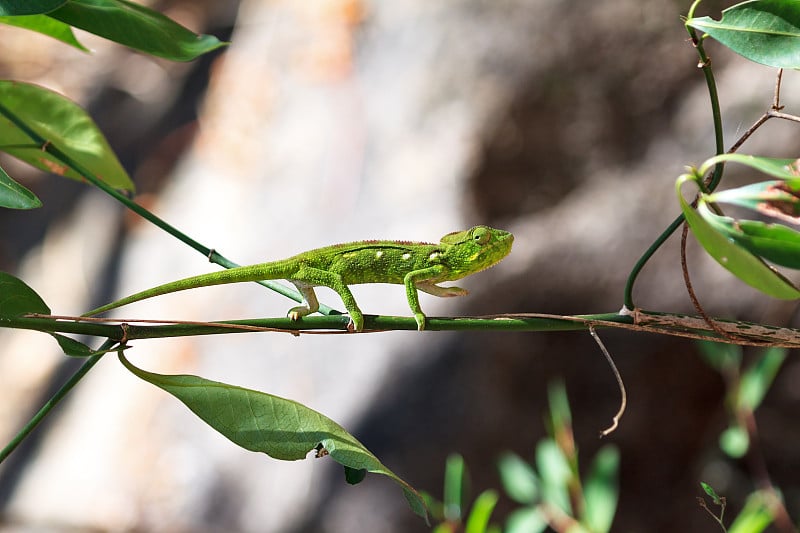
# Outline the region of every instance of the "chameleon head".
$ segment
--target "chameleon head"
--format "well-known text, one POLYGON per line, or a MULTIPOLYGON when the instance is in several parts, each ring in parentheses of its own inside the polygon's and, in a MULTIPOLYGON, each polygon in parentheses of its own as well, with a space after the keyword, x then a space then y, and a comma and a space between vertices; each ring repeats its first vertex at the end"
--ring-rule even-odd
POLYGON ((513 235, 509 232, 485 226, 476 226, 468 230, 447 234, 441 238, 441 244, 448 245, 446 262, 450 268, 450 279, 454 280, 493 266, 510 253, 513 242, 513 235))

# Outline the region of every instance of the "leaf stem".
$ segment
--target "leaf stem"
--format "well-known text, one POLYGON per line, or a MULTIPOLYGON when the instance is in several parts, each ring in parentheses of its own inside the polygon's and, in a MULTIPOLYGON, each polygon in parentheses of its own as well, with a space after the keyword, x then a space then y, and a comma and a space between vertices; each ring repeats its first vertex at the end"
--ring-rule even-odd
MULTIPOLYGON (((64 398, 72 389, 101 358, 103 354, 90 357, 84 363, 59 389, 39 410, 28 422, 0 452, 0 464, 4 461, 18 446, 38 425, 64 398)), ((103 343, 99 350, 108 350, 117 342, 110 339, 103 343)))
MULTIPOLYGON (((482 317, 427 317, 425 331, 586 331, 590 325, 596 328, 616 328, 742 345, 800 347, 800 329, 775 327, 755 323, 714 318, 715 324, 725 332, 719 333, 710 328, 702 317, 638 310, 629 314, 609 313, 586 315, 559 315, 535 313, 494 315, 482 317)), ((43 332, 99 335, 118 341, 123 339, 130 340, 253 332, 280 332, 292 334, 348 334, 347 325, 350 319, 346 316, 309 316, 296 321, 283 317, 211 322, 173 323, 167 320, 155 325, 141 325, 137 322, 128 323, 121 319, 108 319, 112 324, 85 323, 81 317, 56 319, 52 317, 39 316, 0 319, 0 327, 35 330, 43 332)), ((392 331, 417 331, 417 324, 413 317, 365 315, 367 332, 392 331)))
MULTIPOLYGON (((697 35, 694 29, 687 25, 686 28, 696 49, 700 59, 698 65, 703 71, 709 95, 715 134, 715 146, 716 154, 719 155, 725 152, 720 105, 718 93, 710 59, 705 52, 702 41, 697 35)), ((633 289, 637 278, 644 266, 669 237, 678 229, 685 219, 681 214, 664 230, 639 259, 635 264, 628 277, 624 291, 624 306, 629 310, 634 310, 633 289)), ((724 163, 718 163, 707 182, 708 191, 713 191, 719 183, 723 175, 724 163)), ((691 7, 689 12, 690 18, 700 0, 696 0, 691 7)))

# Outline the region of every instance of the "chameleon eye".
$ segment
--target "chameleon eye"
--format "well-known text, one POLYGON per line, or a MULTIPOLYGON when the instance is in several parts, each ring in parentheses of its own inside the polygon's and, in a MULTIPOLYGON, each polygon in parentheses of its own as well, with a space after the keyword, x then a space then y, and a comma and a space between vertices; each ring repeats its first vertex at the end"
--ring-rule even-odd
POLYGON ((491 233, 487 229, 482 227, 479 227, 474 230, 473 235, 473 240, 478 244, 482 245, 487 243, 491 237, 491 233))

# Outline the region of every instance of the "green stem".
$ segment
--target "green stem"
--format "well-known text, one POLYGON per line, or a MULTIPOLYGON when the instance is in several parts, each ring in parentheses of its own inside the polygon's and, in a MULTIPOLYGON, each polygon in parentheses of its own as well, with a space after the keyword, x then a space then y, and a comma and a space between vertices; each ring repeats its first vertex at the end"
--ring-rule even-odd
MULTIPOLYGON (((210 262, 218 264, 226 268, 241 266, 229 260, 212 249, 193 239, 104 182, 83 166, 39 134, 0 102, 0 113, 28 136, 45 151, 83 176, 86 180, 124 205, 129 209, 208 258, 210 262)), ((302 302, 302 296, 296 291, 278 282, 267 280, 256 282, 297 302, 302 302)), ((319 312, 323 314, 342 314, 332 308, 321 304, 319 312)))
MULTIPOLYGON (((571 331, 585 331, 591 325, 597 328, 609 328, 618 327, 671 335, 699 337, 728 343, 735 339, 741 344, 772 343, 777 346, 800 346, 800 329, 782 328, 741 321, 727 321, 716 317, 714 321, 725 326, 730 335, 724 337, 711 330, 700 317, 653 312, 638 310, 639 326, 635 325, 632 316, 613 313, 567 316, 543 314, 514 314, 491 317, 427 317, 425 331, 526 331, 530 332, 571 331)), ((294 333, 346 333, 349 320, 348 316, 309 316, 297 321, 286 318, 266 318, 200 323, 173 323, 155 325, 131 323, 104 325, 37 317, 25 317, 0 320, 0 327, 35 330, 40 332, 100 335, 116 341, 222 334, 275 331, 294 333)), ((367 331, 416 331, 417 325, 413 317, 365 315, 367 331)))
MULTIPOLYGON (((4 461, 18 446, 38 425, 61 401, 84 376, 100 359, 103 355, 96 355, 87 359, 84 363, 70 378, 41 408, 31 419, 0 452, 0 464, 4 461)), ((99 350, 108 350, 117 342, 109 339, 103 343, 99 350)))
MULTIPOLYGON (((703 71, 707 86, 711 105, 715 136, 715 148, 717 156, 725 152, 722 124, 722 120, 718 93, 710 59, 705 52, 702 40, 698 38, 694 29, 689 26, 685 26, 694 44, 700 58, 699 65, 703 71)), ((635 282, 643 267, 670 236, 680 227, 684 220, 682 213, 664 231, 645 252, 636 263, 628 277, 624 292, 624 305, 629 310, 635 309, 633 298, 633 289, 635 282)), ((709 191, 713 191, 721 180, 725 164, 719 163, 715 167, 707 186, 709 191)), ((692 5, 689 12, 691 17, 700 0, 696 0, 692 5)))

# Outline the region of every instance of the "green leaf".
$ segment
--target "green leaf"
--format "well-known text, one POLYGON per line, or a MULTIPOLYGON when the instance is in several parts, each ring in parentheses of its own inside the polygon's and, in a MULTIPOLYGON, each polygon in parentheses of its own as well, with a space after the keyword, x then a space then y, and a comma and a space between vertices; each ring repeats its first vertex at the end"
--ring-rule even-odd
POLYGON ((742 510, 728 529, 728 533, 759 533, 765 530, 773 521, 774 517, 770 509, 773 507, 770 503, 771 495, 760 492, 755 492, 749 496, 742 510))
POLYGON ((447 459, 445 469, 444 491, 443 498, 443 508, 444 518, 449 521, 459 521, 462 516, 462 509, 466 492, 465 489, 467 475, 463 457, 458 454, 451 454, 447 459))
POLYGON ((427 509, 419 493, 380 462, 368 449, 333 420, 297 402, 272 395, 190 375, 163 375, 145 371, 134 366, 120 353, 119 358, 123 365, 135 375, 173 395, 210 426, 241 447, 256 452, 262 452, 276 459, 287 460, 304 459, 310 451, 317 449, 345 467, 385 475, 400 485, 413 511, 427 520, 427 509))
POLYGON ((714 504, 721 505, 721 499, 711 485, 701 481, 700 484, 704 491, 708 496, 712 498, 714 504))
POLYGON ((615 447, 608 445, 599 450, 587 475, 584 485, 584 495, 585 505, 583 522, 594 533, 606 533, 610 530, 616 511, 618 500, 617 476, 619 467, 619 453, 615 447))
POLYGON ((46 13, 55 9, 65 4, 67 0, 0 0, 0 16, 28 15, 46 13))
POLYGON ((16 16, 0 16, 0 23, 18 27, 38 32, 56 39, 85 52, 89 51, 75 37, 71 27, 67 24, 56 20, 45 15, 35 14, 36 15, 16 16))
POLYGON ((516 502, 522 504, 532 504, 538 499, 539 493, 539 481, 533 468, 516 454, 508 452, 502 455, 498 461, 498 468, 503 487, 507 495, 516 502))
POLYGON ((489 520, 498 500, 498 495, 496 491, 492 490, 486 490, 477 497, 465 524, 464 533, 485 533, 489 526, 489 520))
POLYGON ((752 61, 777 68, 800 68, 800 0, 752 0, 740 3, 722 11, 722 18, 718 21, 706 17, 694 18, 687 21, 687 25, 706 33, 735 52, 752 61))
POLYGON ((176 61, 188 61, 227 44, 210 35, 198 35, 165 16, 138 4, 124 0, 73 0, 47 15, 65 23, 148 54, 176 61))
POLYGON ((730 457, 736 459, 743 457, 747 452, 749 448, 749 437, 745 428, 738 425, 727 427, 720 435, 719 440, 719 445, 721 450, 730 457))
POLYGON ((732 162, 745 165, 764 173, 780 179, 791 179, 800 177, 800 164, 797 159, 773 158, 734 153, 727 153, 713 156, 704 162, 698 171, 698 175, 705 175, 711 168, 720 163, 732 162))
POLYGON ((542 500, 558 507, 566 513, 571 514, 572 510, 568 494, 568 485, 572 477, 572 472, 569 464, 563 453, 554 440, 550 439, 544 439, 538 443, 536 450, 536 464, 541 480, 542 500))
POLYGON ((26 188, 12 179, 1 167, 0 169, 0 207, 16 209, 29 209, 41 207, 42 203, 36 195, 26 188))
POLYGON ((800 233, 792 229, 782 225, 751 220, 736 220, 730 217, 717 215, 710 210, 705 203, 701 203, 697 210, 713 229, 755 255, 779 265, 795 269, 800 269, 800 233))
POLYGON ((547 528, 548 524, 542 512, 536 507, 528 507, 516 510, 509 515, 506 524, 506 533, 541 533, 547 528))
MULTIPOLYGON (((683 175, 676 181, 676 190, 684 216, 697 240, 709 254, 718 262, 741 280, 755 288, 775 298, 788 299, 800 298, 800 291, 788 280, 753 254, 734 243, 720 233, 697 211, 684 199, 681 193, 681 185, 686 181, 691 180, 691 176, 683 175)), ((704 212, 709 212, 707 205, 704 212)))
POLYGON ((738 407, 754 411, 761 403, 786 357, 787 351, 782 348, 768 348, 741 376, 737 398, 738 407))
POLYGON ((23 125, 51 143, 113 187, 133 192, 133 184, 104 137, 87 113, 76 104, 59 94, 36 85, 0 79, 0 113, 0 150, 43 170, 82 181, 81 176, 46 152, 30 138, 14 119, 21 121, 23 125), (7 113, 11 113, 13 118, 8 118, 7 113))
POLYGON ((29 313, 50 314, 50 309, 37 293, 21 280, 5 272, 0 272, 0 319, 7 318, 14 318, 29 313))
POLYGON ((705 200, 710 203, 725 203, 753 210, 768 216, 778 218, 793 224, 800 224, 800 179, 793 178, 784 180, 774 180, 756 183, 723 191, 717 191, 706 196, 705 200))
POLYGON ((111 349, 101 350, 95 350, 84 344, 69 337, 56 333, 49 333, 58 343, 65 355, 72 357, 83 358, 99 355, 111 352, 119 352, 120 348, 116 347, 111 349))

